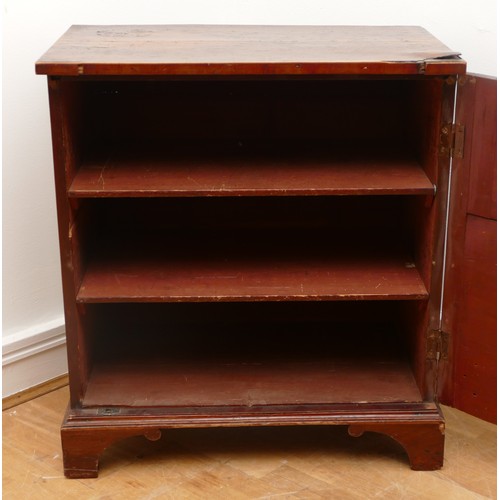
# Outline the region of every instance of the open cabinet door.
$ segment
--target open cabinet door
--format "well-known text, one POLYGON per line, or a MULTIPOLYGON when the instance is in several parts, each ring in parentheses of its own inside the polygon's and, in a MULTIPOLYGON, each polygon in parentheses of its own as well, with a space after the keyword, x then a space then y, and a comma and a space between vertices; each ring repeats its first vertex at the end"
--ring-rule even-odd
POLYGON ((457 95, 454 145, 451 149, 453 158, 446 267, 442 322, 443 340, 448 343, 448 351, 440 361, 440 401, 491 422, 496 422, 496 211, 496 129, 497 106, 496 78, 468 75, 460 78, 457 95))

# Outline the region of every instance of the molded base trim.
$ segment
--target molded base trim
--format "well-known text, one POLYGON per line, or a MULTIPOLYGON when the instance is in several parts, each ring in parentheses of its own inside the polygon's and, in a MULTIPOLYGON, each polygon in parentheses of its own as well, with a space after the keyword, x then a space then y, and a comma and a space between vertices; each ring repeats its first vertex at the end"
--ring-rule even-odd
POLYGON ((360 436, 366 431, 386 434, 401 444, 408 454, 412 470, 434 470, 442 467, 444 450, 444 420, 438 407, 435 403, 349 404, 325 405, 275 405, 252 407, 143 408, 117 408, 68 409, 61 430, 65 475, 70 478, 97 477, 99 457, 106 448, 115 442, 128 437, 142 435, 152 441, 160 438, 162 429, 176 428, 299 425, 346 425, 351 436, 360 436))

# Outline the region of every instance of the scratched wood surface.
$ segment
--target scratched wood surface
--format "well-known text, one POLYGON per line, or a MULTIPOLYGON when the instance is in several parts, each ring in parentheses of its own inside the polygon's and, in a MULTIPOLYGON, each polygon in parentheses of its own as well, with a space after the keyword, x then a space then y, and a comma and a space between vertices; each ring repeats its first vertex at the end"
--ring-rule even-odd
POLYGON ((149 26, 72 26, 36 64, 38 74, 61 75, 91 75, 234 74, 372 74, 376 73, 403 74, 448 74, 465 71, 465 63, 456 57, 458 53, 451 50, 421 27, 296 26, 149 26))
POLYGON ((415 300, 428 298, 428 294, 415 264, 405 251, 391 245, 380 245, 368 240, 365 246, 345 245, 339 236, 333 238, 309 234, 305 238, 298 230, 292 233, 281 231, 274 235, 270 231, 241 233, 236 231, 203 233, 199 235, 172 231, 166 239, 144 238, 137 234, 129 238, 120 238, 100 244, 91 257, 77 296, 78 302, 133 302, 222 301, 339 300, 359 299, 372 300, 415 300))
POLYGON ((61 417, 67 404, 68 390, 64 388, 4 412, 3 417, 3 495, 4 499, 75 498, 195 498, 234 499, 283 497, 288 498, 314 499, 419 498, 492 499, 496 497, 496 426, 456 410, 443 407, 447 423, 445 462, 443 470, 428 472, 417 472, 409 470, 405 452, 386 436, 368 433, 360 438, 351 438, 344 427, 322 427, 170 430, 158 442, 150 442, 142 437, 130 438, 109 448, 102 457, 100 474, 98 479, 68 481, 63 477, 59 430, 61 417))
POLYGON ((339 155, 337 151, 321 156, 314 154, 302 155, 277 153, 271 154, 218 154, 185 152, 135 153, 124 149, 111 156, 84 162, 67 193, 72 197, 224 196, 327 195, 433 194, 433 185, 417 162, 411 158, 387 153, 379 157, 353 153, 339 155))
POLYGON ((298 362, 282 361, 239 363, 229 360, 225 362, 195 362, 173 363, 167 366, 163 363, 136 360, 130 363, 116 362, 95 364, 83 402, 84 406, 203 406, 232 405, 287 404, 394 402, 421 402, 422 398, 416 384, 408 363, 403 361, 384 362, 375 360, 351 361, 339 360, 298 362))
POLYGON ((400 315, 402 303, 386 301, 381 304, 370 301, 348 302, 255 302, 185 303, 87 304, 85 316, 94 316, 96 325, 92 372, 83 402, 85 406, 99 405, 138 406, 171 406, 287 404, 310 403, 386 402, 423 401, 411 371, 405 339, 409 334, 400 327, 396 318, 400 315))

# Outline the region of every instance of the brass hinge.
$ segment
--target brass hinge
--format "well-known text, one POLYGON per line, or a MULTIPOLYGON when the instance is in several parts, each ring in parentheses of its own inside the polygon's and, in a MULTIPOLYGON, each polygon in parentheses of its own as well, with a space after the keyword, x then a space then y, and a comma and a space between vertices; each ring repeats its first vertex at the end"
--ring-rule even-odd
POLYGON ((440 141, 439 152, 440 156, 456 158, 463 158, 464 152, 465 126, 457 123, 458 124, 447 124, 442 126, 440 136, 440 141))
POLYGON ((429 330, 427 337, 426 355, 427 359, 431 360, 448 359, 449 338, 449 334, 440 330, 429 330))

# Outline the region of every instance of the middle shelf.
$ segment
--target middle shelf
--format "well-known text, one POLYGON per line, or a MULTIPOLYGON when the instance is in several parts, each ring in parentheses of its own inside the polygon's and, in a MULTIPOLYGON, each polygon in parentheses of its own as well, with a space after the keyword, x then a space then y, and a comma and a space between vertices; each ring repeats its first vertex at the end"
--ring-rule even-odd
POLYGON ((289 144, 265 148, 240 144, 189 144, 184 146, 165 143, 162 147, 142 144, 138 147, 123 147, 92 154, 82 164, 69 188, 68 195, 75 198, 95 197, 222 196, 371 195, 433 195, 434 187, 422 167, 410 153, 402 148, 374 145, 362 150, 358 145, 331 145, 327 148, 320 144, 292 148, 289 144))
POLYGON ((77 295, 77 302, 181 302, 383 300, 420 300, 429 297, 421 267, 418 226, 414 219, 423 202, 421 197, 354 196, 350 197, 189 198, 103 199, 83 200, 71 235, 75 242, 85 240, 86 244, 82 251, 81 278, 77 295))
POLYGON ((277 234, 267 231, 255 231, 248 232, 186 234, 181 231, 173 231, 169 236, 161 238, 108 240, 100 245, 91 258, 77 297, 78 302, 95 302, 262 301, 299 300, 365 300, 426 299, 428 294, 413 260, 403 249, 373 241, 371 245, 361 242, 355 244, 336 241, 331 236, 319 235, 306 231, 290 233, 283 231, 277 234))

